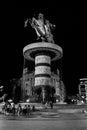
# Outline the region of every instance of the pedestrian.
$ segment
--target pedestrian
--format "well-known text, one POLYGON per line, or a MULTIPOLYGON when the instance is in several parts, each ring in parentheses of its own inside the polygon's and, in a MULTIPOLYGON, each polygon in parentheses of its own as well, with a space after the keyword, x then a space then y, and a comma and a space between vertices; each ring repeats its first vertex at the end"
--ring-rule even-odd
POLYGON ((20 116, 22 112, 22 109, 21 104, 19 104, 17 109, 17 113, 19 117, 20 116))
POLYGON ((47 109, 47 107, 48 103, 46 101, 45 105, 45 109, 47 109))
POLYGON ((32 109, 33 113, 35 110, 35 106, 33 104, 32 109))
POLYGON ((27 107, 27 115, 29 116, 31 113, 31 109, 29 104, 27 107))
POLYGON ((12 110, 14 117, 15 115, 15 104, 13 103, 12 110))
POLYGON ((25 105, 23 109, 23 112, 26 117, 27 114, 27 105, 25 105))
POLYGON ((2 109, 3 113, 6 114, 7 106, 6 102, 2 109))
POLYGON ((50 101, 50 106, 52 110, 53 108, 53 103, 54 102, 50 101))

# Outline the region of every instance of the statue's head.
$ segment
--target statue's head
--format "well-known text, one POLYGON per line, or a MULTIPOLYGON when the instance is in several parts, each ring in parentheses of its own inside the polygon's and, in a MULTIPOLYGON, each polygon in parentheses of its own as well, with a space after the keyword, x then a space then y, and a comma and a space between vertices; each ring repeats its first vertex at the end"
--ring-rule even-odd
POLYGON ((39 13, 38 18, 40 19, 44 19, 44 15, 41 13, 39 13))

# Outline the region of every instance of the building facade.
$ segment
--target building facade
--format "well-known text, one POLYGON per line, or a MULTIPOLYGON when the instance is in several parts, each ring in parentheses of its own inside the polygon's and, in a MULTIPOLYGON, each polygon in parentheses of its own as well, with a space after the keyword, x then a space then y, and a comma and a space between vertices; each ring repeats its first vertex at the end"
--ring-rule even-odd
POLYGON ((87 78, 82 78, 81 80, 80 78, 79 89, 79 94, 82 100, 85 100, 83 101, 87 103, 87 78))

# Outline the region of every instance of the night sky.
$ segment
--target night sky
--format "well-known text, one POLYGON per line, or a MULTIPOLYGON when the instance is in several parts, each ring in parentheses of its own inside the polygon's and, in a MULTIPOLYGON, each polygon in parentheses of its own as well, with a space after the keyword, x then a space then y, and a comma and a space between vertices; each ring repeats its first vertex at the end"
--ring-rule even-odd
MULTIPOLYGON (((86 19, 87 14, 86 13, 86 9, 84 8, 76 8, 78 9, 72 8, 58 8, 55 4, 54 6, 50 5, 50 7, 48 6, 44 8, 45 7, 38 7, 40 8, 34 7, 24 8, 18 6, 11 10, 7 13, 5 11, 4 16, 3 16, 5 20, 4 21, 2 17, 2 25, 0 26, 3 26, 0 42, 0 85, 4 84, 4 83, 13 78, 18 78, 22 76, 23 62, 24 61, 22 52, 24 46, 33 42, 35 42, 36 38, 36 34, 34 29, 32 29, 30 25, 28 28, 24 28, 24 21, 28 18, 32 18, 36 13, 36 17, 38 13, 43 13, 45 18, 49 20, 52 23, 56 25, 56 27, 53 33, 54 37, 55 43, 61 46, 63 50, 63 56, 61 60, 52 63, 52 69, 60 68, 61 72, 62 76, 61 76, 64 82, 66 89, 67 93, 71 94, 75 94, 78 93, 78 88, 79 78, 87 77, 87 61, 86 63, 87 55, 87 47, 86 49, 87 40, 86 19)), ((30 70, 32 70, 34 65, 34 63, 29 61, 29 66, 30 70)))

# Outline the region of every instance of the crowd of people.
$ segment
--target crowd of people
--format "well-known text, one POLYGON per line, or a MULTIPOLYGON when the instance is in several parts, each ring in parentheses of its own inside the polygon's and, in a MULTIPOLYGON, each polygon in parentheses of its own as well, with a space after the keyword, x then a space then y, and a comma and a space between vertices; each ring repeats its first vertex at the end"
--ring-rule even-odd
MULTIPOLYGON (((5 115, 11 115, 16 116, 14 115, 21 116, 27 116, 31 115, 31 113, 37 110, 38 110, 34 105, 32 106, 28 104, 23 104, 25 105, 18 103, 20 104, 16 104, 12 102, 13 103, 5 102, 5 104, 2 108, 2 113, 5 115)), ((53 109, 53 103, 51 100, 48 104, 48 102, 45 103, 43 108, 48 109, 50 104, 50 108, 53 109)), ((40 107, 39 110, 41 110, 40 107)))
POLYGON ((31 112, 35 110, 34 105, 32 108, 30 105, 26 105, 22 106, 21 104, 16 105, 13 103, 9 104, 11 103, 5 103, 5 104, 2 109, 3 113, 6 115, 13 115, 24 116, 28 116, 32 113, 31 112))

